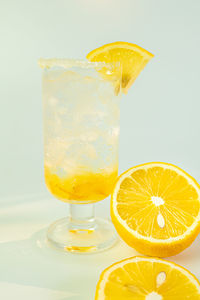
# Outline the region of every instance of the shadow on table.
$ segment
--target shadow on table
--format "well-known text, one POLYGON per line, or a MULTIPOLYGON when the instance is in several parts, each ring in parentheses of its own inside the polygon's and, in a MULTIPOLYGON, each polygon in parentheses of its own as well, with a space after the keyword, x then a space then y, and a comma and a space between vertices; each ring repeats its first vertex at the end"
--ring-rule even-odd
POLYGON ((186 268, 194 274, 200 281, 200 274, 199 261, 200 255, 199 257, 200 251, 200 234, 192 244, 191 246, 186 249, 182 252, 177 255, 167 258, 167 260, 170 260, 186 268))
POLYGON ((60 252, 49 247, 45 239, 46 233, 46 227, 30 237, 29 239, 0 243, 0 282, 5 282, 18 284, 24 286, 28 286, 45 289, 52 290, 52 295, 44 299, 55 300, 89 300, 94 299, 95 290, 97 281, 102 270, 114 262, 125 257, 136 255, 135 254, 134 250, 125 245, 123 242, 119 242, 116 246, 104 252, 93 254, 88 254, 80 255, 60 252))

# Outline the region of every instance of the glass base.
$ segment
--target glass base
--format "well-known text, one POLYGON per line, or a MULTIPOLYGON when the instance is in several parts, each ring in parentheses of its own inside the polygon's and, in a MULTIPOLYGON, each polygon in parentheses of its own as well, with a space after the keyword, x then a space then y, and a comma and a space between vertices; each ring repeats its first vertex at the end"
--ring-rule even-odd
POLYGON ((70 217, 68 218, 63 218, 51 224, 47 232, 47 238, 49 243, 54 247, 58 249, 66 252, 77 253, 90 253, 102 251, 107 249, 113 246, 117 240, 117 236, 114 228, 111 222, 103 219, 97 218, 92 220, 91 224, 78 224, 74 223, 70 217))

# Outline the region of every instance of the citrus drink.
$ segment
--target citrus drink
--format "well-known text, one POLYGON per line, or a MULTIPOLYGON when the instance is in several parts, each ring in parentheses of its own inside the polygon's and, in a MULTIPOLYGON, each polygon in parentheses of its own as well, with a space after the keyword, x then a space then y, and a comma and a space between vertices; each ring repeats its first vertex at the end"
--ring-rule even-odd
POLYGON ((119 106, 120 94, 116 95, 114 90, 115 76, 112 75, 111 80, 104 80, 98 70, 99 67, 101 70, 105 63, 93 63, 81 61, 67 60, 45 60, 47 66, 43 73, 43 98, 44 130, 44 152, 45 178, 46 184, 51 193, 57 198, 63 201, 73 203, 90 203, 105 199, 111 192, 118 173, 118 147, 119 125, 119 106))

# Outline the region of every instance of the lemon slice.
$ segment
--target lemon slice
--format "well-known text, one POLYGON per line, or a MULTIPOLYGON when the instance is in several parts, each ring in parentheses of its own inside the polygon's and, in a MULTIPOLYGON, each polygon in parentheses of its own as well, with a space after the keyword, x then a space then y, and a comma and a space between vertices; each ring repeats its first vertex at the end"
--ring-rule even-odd
POLYGON ((147 257, 133 257, 116 263, 106 269, 101 275, 96 290, 95 300, 168 300, 172 299, 181 300, 200 300, 200 284, 194 275, 182 267, 171 262, 160 259, 147 257))
POLYGON ((176 254, 183 250, 191 244, 200 231, 200 187, 196 180, 179 168, 170 164, 157 162, 140 165, 132 168, 122 174, 119 178, 115 186, 111 199, 111 214, 112 220, 119 234, 125 242, 140 252, 144 254, 153 256, 164 257, 176 254))
POLYGON ((141 47, 137 45, 125 42, 116 42, 107 44, 90 52, 87 56, 88 61, 97 62, 113 63, 120 62, 122 69, 121 87, 123 92, 126 93, 135 80, 146 65, 151 59, 154 55, 149 52, 141 47))

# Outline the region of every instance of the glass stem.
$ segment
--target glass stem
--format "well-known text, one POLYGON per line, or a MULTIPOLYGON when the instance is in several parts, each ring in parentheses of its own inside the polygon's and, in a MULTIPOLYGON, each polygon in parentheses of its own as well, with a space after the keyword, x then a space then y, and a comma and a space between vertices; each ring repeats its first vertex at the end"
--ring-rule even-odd
POLYGON ((94 230, 95 228, 94 206, 94 204, 86 204, 82 205, 78 204, 70 204, 69 210, 70 212, 70 229, 73 230, 94 230))

